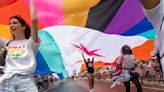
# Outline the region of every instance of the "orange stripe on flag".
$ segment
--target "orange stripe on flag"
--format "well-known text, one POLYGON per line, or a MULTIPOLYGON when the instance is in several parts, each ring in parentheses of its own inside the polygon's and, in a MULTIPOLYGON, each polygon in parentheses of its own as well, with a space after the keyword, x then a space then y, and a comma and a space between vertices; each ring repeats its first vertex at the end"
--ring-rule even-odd
POLYGON ((133 49, 133 53, 135 56, 137 60, 149 60, 151 57, 150 53, 151 53, 154 47, 154 45, 153 47, 154 41, 152 40, 148 40, 148 41, 144 43, 144 44, 133 49))
MULTIPOLYGON (((0 8, 0 15, 4 15, 0 17, 0 24, 3 24, 8 25, 9 23, 9 18, 12 16, 18 15, 25 19, 28 24, 30 24, 30 17, 29 10, 27 6, 24 1, 25 0, 18 0, 13 3, 7 6, 3 7, 0 8)), ((43 25, 40 23, 38 24, 39 28, 40 29, 44 27, 44 25, 43 25)), ((5 0, 7 1, 9 0, 5 0)))

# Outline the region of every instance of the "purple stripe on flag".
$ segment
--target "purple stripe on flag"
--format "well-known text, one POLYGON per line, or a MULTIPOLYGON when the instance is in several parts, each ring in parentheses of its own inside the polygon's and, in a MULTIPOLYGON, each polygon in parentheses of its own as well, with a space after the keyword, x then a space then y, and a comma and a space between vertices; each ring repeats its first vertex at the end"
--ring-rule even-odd
POLYGON ((124 4, 122 5, 113 19, 107 27, 104 32, 110 34, 121 34, 127 31, 134 26, 139 22, 145 17, 142 10, 140 3, 138 0, 125 0, 124 4))

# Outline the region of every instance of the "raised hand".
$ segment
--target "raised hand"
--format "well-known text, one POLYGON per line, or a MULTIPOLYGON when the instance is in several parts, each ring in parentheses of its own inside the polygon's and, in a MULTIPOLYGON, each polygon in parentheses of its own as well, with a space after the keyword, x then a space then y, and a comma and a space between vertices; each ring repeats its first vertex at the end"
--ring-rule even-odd
POLYGON ((82 51, 82 56, 85 63, 86 61, 86 60, 84 56, 84 53, 82 51))
POLYGON ((31 36, 36 43, 38 43, 38 31, 37 20, 36 13, 34 5, 34 1, 33 0, 29 0, 30 5, 30 9, 31 23, 31 36))

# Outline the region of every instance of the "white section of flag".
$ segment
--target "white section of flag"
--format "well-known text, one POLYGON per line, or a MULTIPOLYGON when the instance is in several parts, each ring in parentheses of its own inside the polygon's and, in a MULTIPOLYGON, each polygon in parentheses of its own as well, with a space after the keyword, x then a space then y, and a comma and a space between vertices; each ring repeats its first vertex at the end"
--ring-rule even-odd
POLYGON ((83 44, 88 50, 101 49, 95 53, 102 55, 103 57, 96 57, 95 56, 96 60, 100 60, 105 62, 112 63, 120 54, 120 50, 123 45, 127 44, 131 46, 131 48, 133 48, 141 45, 147 41, 148 39, 145 38, 141 36, 124 36, 112 34, 106 34, 96 30, 80 27, 72 26, 68 26, 64 25, 66 26, 54 26, 45 28, 42 30, 45 30, 49 32, 55 40, 61 52, 64 63, 66 70, 68 70, 69 74, 72 75, 72 72, 75 68, 78 72, 80 70, 81 66, 81 65, 79 62, 76 66, 74 65, 76 61, 82 60, 81 52, 71 44, 75 44, 78 45, 83 44), (79 67, 78 69, 76 68, 79 67))

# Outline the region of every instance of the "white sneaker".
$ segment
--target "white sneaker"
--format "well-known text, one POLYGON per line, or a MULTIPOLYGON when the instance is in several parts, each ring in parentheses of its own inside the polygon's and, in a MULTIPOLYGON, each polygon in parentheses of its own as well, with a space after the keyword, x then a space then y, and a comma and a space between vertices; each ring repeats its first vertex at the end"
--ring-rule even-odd
POLYGON ((116 87, 115 86, 115 84, 113 84, 109 87, 112 88, 116 87))
POLYGON ((91 88, 89 92, 92 92, 92 90, 91 88))

